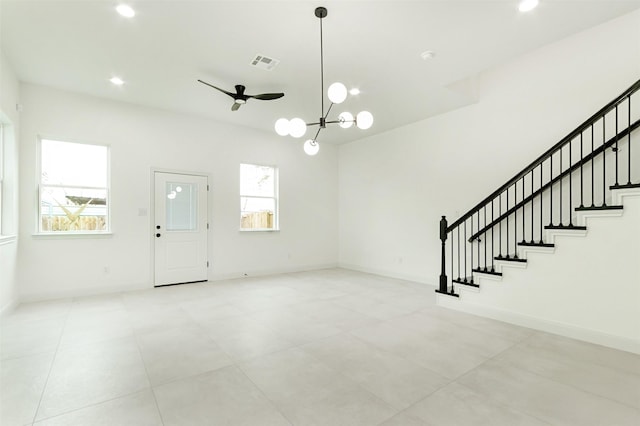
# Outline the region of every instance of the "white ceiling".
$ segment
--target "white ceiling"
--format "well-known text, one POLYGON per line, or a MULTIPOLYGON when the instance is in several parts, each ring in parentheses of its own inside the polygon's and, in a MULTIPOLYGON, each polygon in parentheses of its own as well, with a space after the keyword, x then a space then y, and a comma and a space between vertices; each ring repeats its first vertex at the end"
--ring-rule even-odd
POLYGON ((314 14, 316 5, 328 8, 328 16, 323 20, 325 63, 325 88, 335 80, 360 89, 362 93, 333 108, 330 119, 345 109, 355 113, 363 109, 373 112, 375 124, 367 131, 329 127, 320 135, 319 142, 342 143, 410 123, 474 102, 473 94, 453 89, 479 73, 539 47, 639 8, 640 0, 541 0, 538 8, 526 15, 517 11, 518 0, 346 1, 248 1, 126 0, 138 13, 133 19, 123 18, 113 10, 118 1, 0 0, 1 48, 21 81, 138 104, 204 116, 223 122, 271 131, 276 118, 299 116, 308 122, 317 121, 320 115, 320 50, 319 21, 314 14), (196 82, 197 78, 231 91, 236 84, 244 84, 249 94, 284 91, 285 97, 272 101, 250 100, 236 112, 231 112, 232 98, 196 82), (281 60, 277 68, 269 72, 248 65, 257 53, 281 60), (114 74, 126 80, 122 87, 114 87, 108 80, 114 74), (425 49, 437 52, 435 58, 426 62, 420 56, 425 49))

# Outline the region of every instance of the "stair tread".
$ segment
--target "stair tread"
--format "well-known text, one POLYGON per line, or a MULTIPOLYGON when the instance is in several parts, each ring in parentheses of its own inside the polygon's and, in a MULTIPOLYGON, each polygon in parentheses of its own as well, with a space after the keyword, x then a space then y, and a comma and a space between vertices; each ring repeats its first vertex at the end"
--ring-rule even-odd
POLYGON ((471 286, 475 287, 479 287, 479 285, 474 283, 473 281, 473 277, 466 277, 468 278, 463 278, 453 279, 452 282, 459 284, 471 286))
POLYGON ((537 242, 520 242, 519 241, 518 246, 531 247, 547 247, 551 248, 555 247, 555 244, 551 243, 537 242))
POLYGON ((502 273, 489 270, 485 270, 478 268, 474 268, 476 269, 472 269, 472 272, 477 273, 492 275, 497 276, 502 276, 502 273))
POLYGON ((544 229, 557 230, 586 230, 587 228, 586 226, 570 225, 548 225, 544 226, 544 229))
POLYGON ((617 189, 636 188, 640 188, 640 183, 635 183, 637 184, 622 184, 614 185, 610 186, 610 189, 614 190, 617 189))
POLYGON ((453 291, 451 292, 445 292, 441 291, 438 289, 436 289, 435 292, 438 293, 448 295, 448 296, 459 297, 459 294, 454 293, 453 291))
POLYGON ((518 258, 509 255, 509 257, 499 257, 501 256, 494 257, 494 260, 504 261, 511 262, 515 262, 526 263, 527 261, 526 259, 522 258, 518 258))
POLYGON ((603 205, 601 206, 584 206, 575 208, 575 211, 593 211, 612 210, 622 210, 624 206, 620 205, 603 205))

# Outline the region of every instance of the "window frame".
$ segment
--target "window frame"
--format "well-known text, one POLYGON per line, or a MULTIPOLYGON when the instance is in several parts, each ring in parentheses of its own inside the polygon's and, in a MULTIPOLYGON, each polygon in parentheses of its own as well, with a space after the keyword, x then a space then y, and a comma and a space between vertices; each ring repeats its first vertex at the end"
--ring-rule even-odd
POLYGON ((4 114, 0 110, 0 245, 12 243, 17 240, 18 199, 17 194, 17 149, 15 137, 15 128, 11 120, 4 114))
POLYGON ((37 159, 36 206, 36 223, 34 236, 55 237, 95 237, 112 235, 111 206, 111 147, 109 144, 71 140, 64 138, 60 138, 38 135, 37 159), (97 190, 105 190, 105 220, 106 222, 104 230, 83 230, 51 231, 43 230, 42 223, 42 195, 44 187, 49 188, 65 188, 97 190), (54 184, 43 183, 42 178, 42 164, 43 156, 42 151, 43 141, 48 141, 88 146, 104 147, 106 151, 106 187, 101 187, 76 185, 54 184))
POLYGON ((239 168, 239 232, 280 232, 279 215, 279 169, 277 166, 271 165, 242 162, 239 168), (257 199, 270 199, 274 200, 274 209, 273 228, 242 228, 242 213, 243 215, 242 202, 242 198, 257 199), (247 195, 242 193, 242 167, 243 165, 268 168, 272 169, 274 178, 273 187, 273 196, 267 196, 247 195))

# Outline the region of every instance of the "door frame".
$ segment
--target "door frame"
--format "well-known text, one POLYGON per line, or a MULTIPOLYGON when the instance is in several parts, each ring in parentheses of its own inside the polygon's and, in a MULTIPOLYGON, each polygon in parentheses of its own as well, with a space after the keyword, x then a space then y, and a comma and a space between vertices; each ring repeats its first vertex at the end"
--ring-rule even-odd
MULTIPOLYGON (((206 177, 209 190, 207 192, 207 221, 208 225, 207 232, 207 260, 210 268, 212 264, 210 257, 211 249, 210 238, 211 222, 210 217, 211 211, 212 197, 211 184, 212 178, 210 173, 193 171, 187 171, 178 169, 174 169, 151 167, 149 177, 149 188, 150 197, 149 210, 148 233, 150 252, 150 262, 149 267, 150 287, 155 289, 155 259, 156 255, 155 250, 155 242, 154 238, 156 218, 155 209, 155 173, 168 173, 206 177)), ((176 284, 165 285, 165 286, 176 285, 176 284)))

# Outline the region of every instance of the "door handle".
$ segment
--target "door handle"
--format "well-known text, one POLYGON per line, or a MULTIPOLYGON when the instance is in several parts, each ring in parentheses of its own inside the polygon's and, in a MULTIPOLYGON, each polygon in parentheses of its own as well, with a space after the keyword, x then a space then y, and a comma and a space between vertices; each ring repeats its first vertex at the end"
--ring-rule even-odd
POLYGON ((158 238, 162 235, 160 233, 156 233, 156 237, 158 238))

